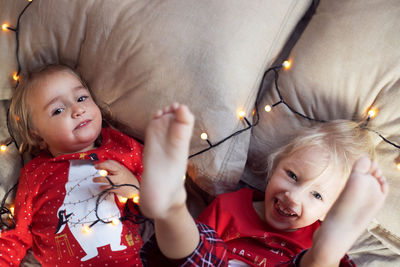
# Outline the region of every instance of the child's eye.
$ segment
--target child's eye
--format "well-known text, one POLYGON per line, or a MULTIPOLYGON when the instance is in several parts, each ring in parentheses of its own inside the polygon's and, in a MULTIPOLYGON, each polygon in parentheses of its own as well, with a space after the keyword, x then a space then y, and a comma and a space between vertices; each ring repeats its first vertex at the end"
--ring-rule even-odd
POLYGON ((322 200, 322 197, 318 192, 314 191, 313 190, 312 194, 316 199, 321 200, 322 200))
POLYGON ((53 116, 56 115, 60 114, 64 109, 62 108, 56 108, 58 109, 54 110, 52 114, 53 116))
POLYGON ((288 177, 289 177, 294 180, 297 181, 298 178, 297 178, 296 174, 291 171, 287 171, 287 173, 288 177))
POLYGON ((89 97, 87 96, 83 96, 79 97, 77 101, 79 102, 83 102, 84 101, 89 97))

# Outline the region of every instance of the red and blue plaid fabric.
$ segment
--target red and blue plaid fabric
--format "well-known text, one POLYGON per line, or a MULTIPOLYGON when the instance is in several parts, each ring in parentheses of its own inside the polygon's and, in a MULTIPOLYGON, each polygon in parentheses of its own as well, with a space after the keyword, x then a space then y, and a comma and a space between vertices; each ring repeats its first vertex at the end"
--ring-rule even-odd
POLYGON ((159 249, 156 242, 154 234, 151 239, 145 243, 145 245, 141 248, 140 255, 143 265, 147 267, 158 267, 163 266, 167 267, 171 266, 190 267, 228 267, 227 249, 224 242, 213 229, 206 225, 201 223, 196 223, 200 234, 200 240, 199 244, 193 253, 184 259, 178 260, 172 260, 165 257, 159 249))

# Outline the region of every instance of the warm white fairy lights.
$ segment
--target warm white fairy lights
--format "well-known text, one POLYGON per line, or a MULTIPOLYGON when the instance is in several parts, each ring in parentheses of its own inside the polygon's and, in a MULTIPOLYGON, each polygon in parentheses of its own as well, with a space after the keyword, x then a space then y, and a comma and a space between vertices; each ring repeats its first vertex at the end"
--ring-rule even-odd
POLYGON ((100 176, 105 177, 108 175, 108 171, 106 170, 99 170, 98 172, 100 176))
POLYGON ((291 68, 292 64, 292 60, 290 58, 289 60, 285 60, 282 64, 282 66, 285 70, 289 70, 291 68))
POLYGON ((3 31, 8 31, 9 29, 9 24, 5 23, 4 24, 3 23, 1 27, 3 31))
POLYGON ((135 204, 139 204, 140 197, 139 194, 135 194, 132 198, 132 200, 135 204))
MULTIPOLYGON (((250 129, 258 124, 259 116, 257 108, 258 106, 259 95, 257 95, 256 100, 255 109, 252 115, 254 120, 252 124, 246 116, 245 111, 241 110, 238 113, 239 120, 242 120, 246 123, 247 127, 237 131, 218 142, 212 144, 206 132, 201 133, 200 138, 208 143, 209 147, 189 156, 189 158, 199 155, 221 144, 229 139, 250 129)), ((275 72, 275 84, 280 100, 273 104, 264 105, 265 112, 271 112, 275 106, 282 104, 286 105, 293 113, 309 120, 321 122, 325 122, 325 121, 312 118, 298 112, 286 103, 280 94, 277 81, 279 75, 278 71, 282 69, 286 71, 291 69, 293 64, 292 59, 289 59, 284 61, 281 65, 272 67, 266 71, 262 80, 264 81, 265 75, 270 71, 275 72)), ((1 26, 2 31, 5 33, 14 32, 16 37, 16 58, 18 66, 18 70, 11 74, 12 78, 15 82, 15 87, 17 87, 19 82, 21 68, 19 60, 19 53, 18 49, 19 45, 19 38, 18 36, 21 17, 29 6, 35 0, 28 0, 28 3, 19 15, 16 29, 11 27, 8 22, 4 22, 1 26)), ((378 108, 370 108, 367 112, 367 122, 366 124, 376 116, 378 112, 378 108)), ((7 141, 0 144, 0 151, 4 153, 7 151, 7 147, 14 141, 11 137, 7 141)), ((399 149, 400 149, 400 146, 388 140, 379 133, 374 131, 377 134, 386 142, 399 149)), ((82 231, 86 233, 90 233, 90 226, 86 225, 82 225, 82 231)), ((134 203, 139 204, 139 193, 131 198, 134 203)), ((104 177, 107 177, 108 173, 106 170, 100 170, 99 174, 104 177)), ((119 197, 120 203, 126 203, 128 199, 119 197)), ((396 169, 400 170, 400 158, 396 164, 396 169)), ((12 215, 10 209, 4 209, 9 213, 12 215)), ((116 186, 108 179, 113 188, 116 186)), ((263 86, 261 85, 258 93, 260 93, 263 86)), ((114 224, 115 217, 112 221, 108 222, 114 224)))
POLYGON ((3 144, 1 145, 0 146, 0 151, 2 152, 6 152, 7 150, 7 145, 3 144))
POLYGON ((90 234, 91 232, 91 227, 89 225, 83 224, 81 230, 83 234, 90 234))

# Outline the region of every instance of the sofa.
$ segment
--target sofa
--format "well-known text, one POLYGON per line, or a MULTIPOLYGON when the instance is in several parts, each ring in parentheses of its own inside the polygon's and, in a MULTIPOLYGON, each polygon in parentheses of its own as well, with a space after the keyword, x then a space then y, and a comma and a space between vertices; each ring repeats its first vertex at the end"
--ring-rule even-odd
MULTIPOLYGON (((134 0, 31 0, 0 0, 0 24, 8 24, 0 33, 0 139, 7 143, 9 135, 6 118, 8 105, 18 81, 12 79, 44 64, 59 63, 68 65, 78 70, 88 84, 97 100, 109 106, 115 119, 125 125, 121 130, 143 142, 146 126, 155 110, 173 102, 187 103, 196 117, 195 128, 191 142, 187 184, 189 194, 188 203, 195 217, 215 195, 247 186, 265 190, 265 160, 269 153, 286 142, 297 128, 319 122, 303 118, 308 117, 318 120, 346 119, 365 120, 374 132, 373 136, 378 156, 377 160, 390 184, 390 192, 385 205, 348 254, 360 266, 400 266, 400 214, 397 203, 400 192, 400 114, 397 110, 400 98, 400 3, 395 0, 288 0, 276 1, 268 0, 238 1, 218 0, 134 0), (286 105, 278 105, 280 98, 284 98, 286 105), (200 138, 204 132, 208 138, 200 138), (282 65, 285 60, 291 65, 282 65)), ((0 158, 0 197, 4 197, 17 181, 21 166, 28 161, 27 156, 22 159, 14 145, 10 144, 0 158)), ((40 266, 29 253, 22 266, 40 266)), ((5 201, 7 206, 13 203, 12 191, 5 201)))

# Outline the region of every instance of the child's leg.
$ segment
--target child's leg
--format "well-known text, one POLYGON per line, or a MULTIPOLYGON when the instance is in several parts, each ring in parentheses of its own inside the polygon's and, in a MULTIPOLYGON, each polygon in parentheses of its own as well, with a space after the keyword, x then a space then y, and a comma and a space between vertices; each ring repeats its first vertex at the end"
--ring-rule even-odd
POLYGON ((304 256, 301 262, 302 266, 314 266, 310 264, 306 264, 306 261, 311 258, 317 258, 321 259, 324 266, 329 266, 327 263, 336 261, 336 265, 344 255, 351 247, 356 240, 367 227, 371 220, 383 205, 388 192, 388 185, 380 170, 375 163, 371 161, 366 157, 362 157, 354 164, 352 172, 341 194, 327 215, 319 230, 315 234, 313 240, 313 247, 304 256))
POLYGON ((155 223, 155 231, 158 246, 165 256, 173 259, 184 258, 193 252, 199 243, 199 233, 195 223, 186 206, 186 192, 184 186, 184 177, 186 170, 190 142, 194 121, 194 117, 185 105, 174 104, 161 111, 157 112, 147 128, 145 141, 143 158, 144 170, 142 177, 140 196, 140 207, 145 216, 154 219, 155 223))

